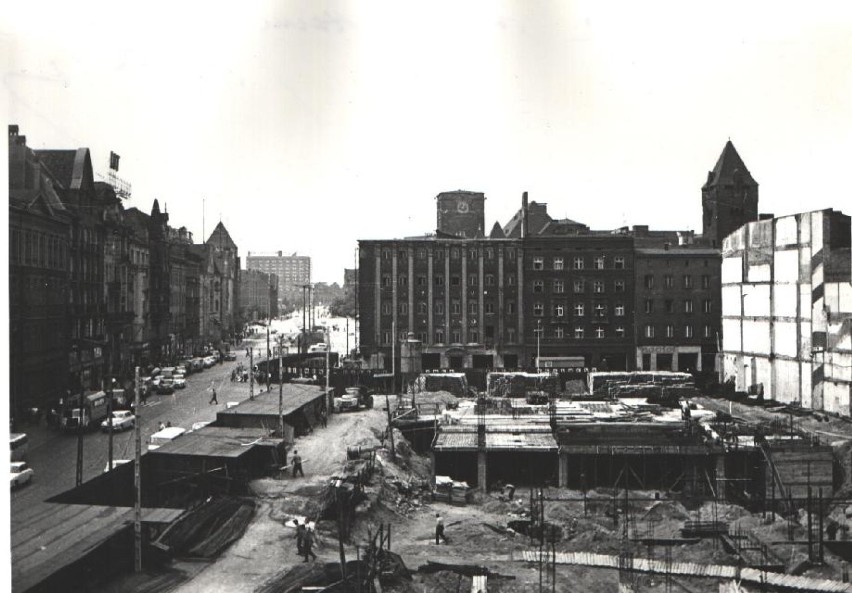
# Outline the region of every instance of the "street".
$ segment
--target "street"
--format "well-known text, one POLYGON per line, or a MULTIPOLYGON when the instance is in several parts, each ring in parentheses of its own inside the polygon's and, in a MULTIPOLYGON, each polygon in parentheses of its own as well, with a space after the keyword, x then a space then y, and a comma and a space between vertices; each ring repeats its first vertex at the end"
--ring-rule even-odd
MULTIPOLYGON (((236 349, 238 360, 224 363, 188 376, 186 388, 169 395, 150 395, 136 420, 140 423, 143 455, 147 449, 147 439, 156 431, 160 422, 189 429, 196 422, 215 420, 216 412, 223 409, 228 401, 241 401, 249 398, 249 383, 230 382, 230 373, 241 361, 247 366, 244 352, 249 343, 253 343, 255 348, 261 347, 261 338, 246 340, 236 349), (211 384, 215 386, 218 396, 218 405, 209 404, 211 384)), ((35 472, 31 483, 11 493, 11 519, 13 531, 26 525, 27 517, 37 515, 45 500, 75 487, 77 444, 77 434, 67 434, 51 428, 42 423, 37 426, 25 425, 20 428, 28 434, 29 444, 26 459, 35 472)), ((87 481, 100 474, 108 462, 108 434, 99 430, 86 433, 84 437, 83 464, 83 480, 87 481)), ((115 432, 113 441, 114 459, 131 459, 135 452, 133 440, 134 432, 115 432)), ((256 394, 260 387, 255 385, 256 394)))

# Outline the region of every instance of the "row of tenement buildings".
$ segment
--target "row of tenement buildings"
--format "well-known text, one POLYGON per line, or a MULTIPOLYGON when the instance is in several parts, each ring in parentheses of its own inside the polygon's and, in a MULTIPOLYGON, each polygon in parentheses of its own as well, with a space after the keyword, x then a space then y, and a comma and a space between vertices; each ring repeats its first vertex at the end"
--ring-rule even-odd
POLYGON ((63 150, 32 150, 16 126, 9 126, 10 299, 10 396, 13 416, 26 408, 53 405, 69 391, 100 388, 109 377, 125 381, 133 377, 134 367, 168 362, 179 356, 195 354, 233 339, 253 310, 267 312, 270 302, 277 305, 277 296, 270 288, 278 282, 263 273, 241 273, 238 249, 221 221, 204 243, 196 244, 185 227, 171 228, 168 215, 154 199, 150 214, 135 208, 125 208, 114 184, 95 180, 90 151, 86 148, 63 150))
POLYGON ((504 225, 497 223, 486 233, 484 194, 460 190, 437 195, 437 231, 433 234, 389 240, 360 240, 359 279, 360 350, 369 367, 389 369, 396 343, 411 334, 422 343, 423 369, 578 368, 605 370, 672 370, 705 372, 722 381, 735 381, 739 390, 766 391, 766 395, 811 406, 811 389, 821 392, 827 376, 838 380, 830 406, 820 395, 819 408, 849 410, 850 366, 812 363, 814 353, 849 349, 850 292, 849 218, 831 210, 779 219, 758 213, 758 185, 729 140, 701 189, 703 232, 650 230, 646 225, 595 231, 578 221, 551 218, 544 203, 529 202, 525 193, 520 210, 504 225), (773 272, 773 266, 785 265, 783 276, 773 272), (779 262, 778 249, 790 250, 779 262), (783 353, 778 350, 781 338, 786 340, 783 353))

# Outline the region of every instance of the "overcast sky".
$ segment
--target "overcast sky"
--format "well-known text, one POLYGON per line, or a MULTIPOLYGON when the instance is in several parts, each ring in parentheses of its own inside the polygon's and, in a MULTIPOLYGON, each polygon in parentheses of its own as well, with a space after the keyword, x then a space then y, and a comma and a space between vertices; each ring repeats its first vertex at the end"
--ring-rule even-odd
POLYGON ((343 267, 353 267, 356 241, 433 232, 436 193, 460 188, 486 193, 486 226, 508 221, 526 189, 556 217, 569 217, 601 229, 643 223, 655 228, 701 229, 700 188, 729 136, 760 186, 760 210, 778 215, 828 206, 852 212, 847 172, 852 154, 852 9, 847 2, 784 5, 777 2, 636 2, 568 1, 409 2, 369 0, 342 2, 261 0, 241 3, 137 2, 133 8, 112 2, 16 2, 7 7, 0 39, 10 123, 18 123, 31 148, 91 148, 96 171, 106 172, 110 149, 121 155, 120 175, 134 185, 130 205, 149 211, 154 197, 168 208, 173 226, 186 226, 200 239, 204 199, 207 235, 221 217, 242 252, 276 250, 311 255, 315 280, 342 281, 343 267))

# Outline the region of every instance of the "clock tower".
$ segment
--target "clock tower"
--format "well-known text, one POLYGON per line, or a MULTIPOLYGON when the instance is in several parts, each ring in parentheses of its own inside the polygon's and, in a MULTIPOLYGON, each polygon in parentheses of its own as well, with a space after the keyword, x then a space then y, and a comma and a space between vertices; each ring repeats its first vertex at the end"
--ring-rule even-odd
POLYGON ((442 192, 436 196, 437 206, 437 232, 468 238, 484 237, 484 205, 485 197, 483 193, 460 190, 449 192, 442 192))

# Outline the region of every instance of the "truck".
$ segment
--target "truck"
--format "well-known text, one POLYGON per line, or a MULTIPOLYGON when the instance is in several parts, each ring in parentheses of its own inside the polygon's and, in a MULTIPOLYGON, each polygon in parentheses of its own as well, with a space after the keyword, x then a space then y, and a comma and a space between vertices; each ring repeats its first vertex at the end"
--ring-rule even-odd
POLYGON ((84 429, 99 426, 101 421, 107 417, 108 403, 108 398, 105 392, 101 391, 83 396, 83 402, 81 407, 79 395, 68 399, 65 404, 60 423, 61 428, 66 431, 72 431, 77 430, 80 426, 81 420, 84 429))

